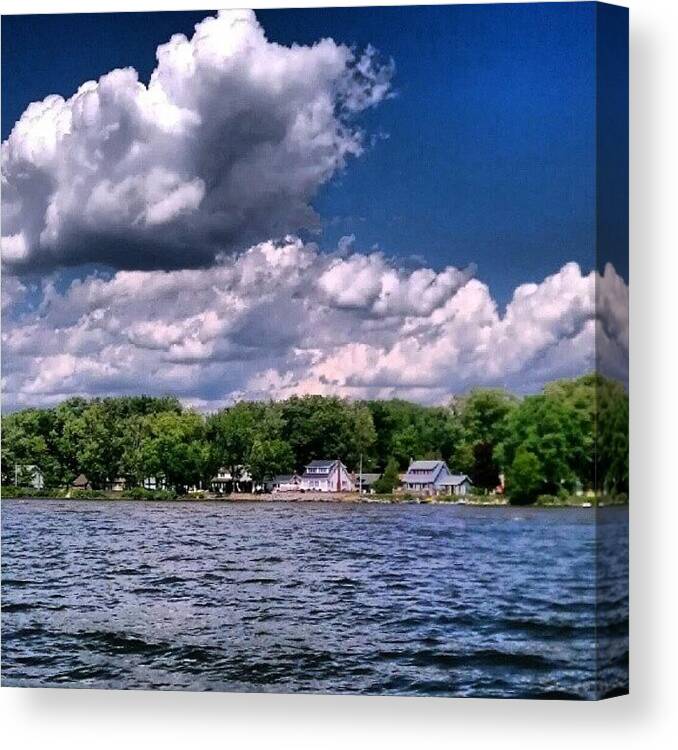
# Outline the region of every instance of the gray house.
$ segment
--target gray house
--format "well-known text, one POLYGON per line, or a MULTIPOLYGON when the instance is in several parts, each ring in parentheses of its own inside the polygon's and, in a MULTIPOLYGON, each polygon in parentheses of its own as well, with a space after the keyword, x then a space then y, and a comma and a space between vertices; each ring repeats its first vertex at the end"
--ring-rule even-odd
POLYGON ((412 491, 433 493, 443 493, 459 495, 465 495, 473 485, 467 475, 452 474, 444 460, 423 460, 411 462, 406 473, 402 479, 404 489, 412 491))
POLYGON ((443 490, 447 492, 447 494, 461 496, 469 494, 473 486, 473 484, 467 474, 451 474, 447 479, 443 480, 442 485, 443 490))
POLYGON ((372 473, 368 472, 363 474, 360 476, 356 476, 356 485, 360 491, 368 493, 374 493, 373 485, 383 476, 379 473, 372 473))

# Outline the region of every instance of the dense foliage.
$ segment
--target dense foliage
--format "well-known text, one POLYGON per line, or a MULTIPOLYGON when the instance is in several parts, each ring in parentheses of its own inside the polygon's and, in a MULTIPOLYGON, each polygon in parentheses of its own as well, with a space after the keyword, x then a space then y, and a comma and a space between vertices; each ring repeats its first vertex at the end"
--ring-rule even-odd
POLYGON ((520 399, 500 389, 476 389, 446 406, 425 406, 399 400, 353 402, 339 398, 310 395, 277 402, 241 402, 206 416, 184 408, 176 398, 129 397, 93 399, 72 398, 51 409, 25 409, 2 418, 2 484, 23 483, 16 466, 39 465, 48 487, 62 487, 71 483, 78 474, 85 473, 95 491, 116 477, 125 477, 129 487, 140 487, 145 477, 164 476, 173 491, 210 480, 220 466, 227 467, 235 477, 246 468, 258 484, 274 475, 302 469, 313 458, 341 458, 352 471, 358 468, 361 456, 364 470, 385 473, 378 485, 379 492, 391 492, 411 458, 443 458, 454 472, 469 473, 477 489, 494 490, 505 473, 507 492, 515 502, 531 502, 538 496, 594 488, 610 493, 628 492, 628 397, 622 387, 595 375, 551 383, 539 394, 520 399))

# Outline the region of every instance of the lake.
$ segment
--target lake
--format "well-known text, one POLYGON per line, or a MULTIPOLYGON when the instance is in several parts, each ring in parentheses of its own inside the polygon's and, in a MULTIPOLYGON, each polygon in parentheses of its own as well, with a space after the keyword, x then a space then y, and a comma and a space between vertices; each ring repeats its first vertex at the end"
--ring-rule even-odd
POLYGON ((316 503, 138 502, 46 500, 3 500, 2 506, 2 674, 4 686, 37 686, 464 696, 589 698, 625 692, 628 682, 627 509, 534 508, 316 503))

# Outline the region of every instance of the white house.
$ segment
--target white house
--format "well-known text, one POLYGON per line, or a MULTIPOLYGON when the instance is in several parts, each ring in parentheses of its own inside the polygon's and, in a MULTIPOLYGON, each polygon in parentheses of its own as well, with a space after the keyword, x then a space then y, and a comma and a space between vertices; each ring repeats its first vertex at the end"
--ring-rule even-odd
POLYGON ((301 489, 306 491, 335 492, 344 491, 351 491, 355 489, 352 478, 345 465, 338 460, 313 460, 305 467, 305 471, 301 478, 301 489))
POLYGON ((147 490, 163 490, 167 488, 166 480, 164 476, 160 475, 156 476, 152 476, 144 477, 142 484, 143 488, 147 490))
POLYGON ((35 489, 40 490, 44 489, 45 484, 44 479, 44 475, 42 471, 37 465, 31 464, 15 464, 15 483, 18 487, 22 485, 35 489))
POLYGON ((273 478, 273 479, 266 483, 266 490, 273 492, 283 492, 298 491, 301 487, 302 479, 300 475, 296 474, 278 475, 273 478))
POLYGON ((109 480, 106 484, 106 489, 115 492, 122 492, 127 489, 127 481, 125 477, 116 477, 112 480, 109 480))
POLYGON ((250 473, 243 467, 236 467, 235 477, 232 475, 230 470, 225 467, 218 468, 217 474, 210 480, 210 487, 215 492, 247 492, 252 490, 252 478, 250 473))
POLYGON ((452 474, 444 460, 422 460, 420 461, 412 461, 402 480, 403 486, 405 490, 433 493, 443 492, 448 494, 463 495, 467 494, 473 485, 467 475, 452 474))

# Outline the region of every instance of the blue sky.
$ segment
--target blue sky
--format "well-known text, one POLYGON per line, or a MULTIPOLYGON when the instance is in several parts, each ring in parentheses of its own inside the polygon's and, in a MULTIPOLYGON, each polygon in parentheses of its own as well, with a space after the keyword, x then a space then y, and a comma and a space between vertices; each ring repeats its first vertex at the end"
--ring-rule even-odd
MULTIPOLYGON (((552 4, 259 11, 257 15, 272 42, 310 44, 325 36, 360 47, 370 44, 395 61, 394 96, 360 118, 369 135, 388 134, 322 189, 313 202, 324 222, 320 245, 331 249, 342 235, 354 234, 357 249, 377 246, 390 255, 423 257, 432 267, 477 265, 479 273, 503 305, 517 283, 540 279, 572 260, 586 269, 593 267, 595 162, 594 4, 552 4)), ((85 79, 94 79, 116 67, 133 65, 146 82, 155 64, 155 47, 180 30, 189 35, 205 12, 154 13, 4 17, 2 31, 3 70, 13 72, 3 77, 2 116, 3 139, 28 104, 54 92, 69 97, 85 79)))
POLYGON ((624 381, 628 355, 627 218, 627 12, 586 3, 538 4, 166 13, 63 15, 2 18, 3 208, 3 368, 5 408, 54 403, 71 395, 97 396, 130 393, 173 393, 197 408, 209 410, 242 398, 279 398, 306 393, 336 394, 350 398, 401 398, 439 404, 475 386, 502 386, 519 393, 537 392, 548 381, 592 371, 597 364, 624 381), (597 70, 604 75, 604 95, 596 102, 597 70), (596 303, 606 318, 596 321, 596 303))

